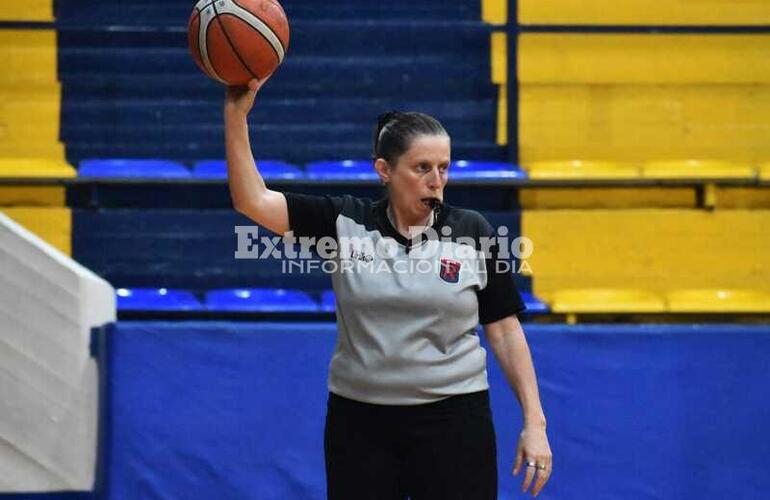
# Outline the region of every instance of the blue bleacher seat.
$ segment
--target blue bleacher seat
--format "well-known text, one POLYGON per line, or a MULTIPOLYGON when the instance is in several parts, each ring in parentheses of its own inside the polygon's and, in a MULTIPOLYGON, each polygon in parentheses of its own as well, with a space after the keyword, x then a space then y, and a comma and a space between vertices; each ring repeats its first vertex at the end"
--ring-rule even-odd
MULTIPOLYGON (((282 161, 276 160, 257 160, 256 164, 264 179, 268 180, 275 179, 297 179, 303 177, 303 173, 298 167, 282 161)), ((227 168, 225 160, 207 160, 194 163, 192 175, 196 178, 213 179, 227 179, 227 168)))
POLYGON ((78 177, 113 178, 190 178, 190 171, 183 165, 174 161, 150 159, 90 159, 81 161, 78 171, 78 177))
POLYGON ((321 303, 320 305, 323 312, 336 312, 336 304, 335 295, 333 290, 327 290, 322 292, 321 297, 321 303))
POLYGON ((205 298, 205 305, 208 310, 213 311, 273 312, 317 312, 319 308, 318 304, 305 292, 295 290, 264 288, 252 288, 250 289, 229 289, 213 290, 206 293, 205 298))
POLYGON ((502 162, 474 161, 459 160, 451 163, 449 171, 449 179, 519 179, 526 178, 526 173, 516 166, 512 164, 502 162))
POLYGON ((135 311, 139 310, 148 311, 194 311, 202 309, 202 305, 194 295, 190 291, 184 290, 160 288, 121 288, 116 291, 117 299, 117 309, 125 311, 130 310, 135 311))
POLYGON ((545 314, 549 312, 549 307, 545 303, 540 300, 533 294, 529 292, 520 292, 521 297, 524 302, 527 309, 526 314, 545 314))
POLYGON ((323 161, 308 163, 305 167, 307 178, 315 180, 369 180, 376 181, 378 178, 371 160, 346 160, 342 161, 323 161))

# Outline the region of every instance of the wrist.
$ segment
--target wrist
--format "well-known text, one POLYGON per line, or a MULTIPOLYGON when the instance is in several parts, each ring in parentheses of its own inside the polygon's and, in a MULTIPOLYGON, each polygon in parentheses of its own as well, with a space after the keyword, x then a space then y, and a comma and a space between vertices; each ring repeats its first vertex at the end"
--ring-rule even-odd
POLYGON ((246 120, 248 113, 241 110, 235 105, 230 103, 226 103, 224 109, 226 117, 234 119, 239 119, 246 120))
POLYGON ((544 414, 540 413, 538 414, 524 415, 524 428, 530 428, 545 429, 547 424, 544 414))

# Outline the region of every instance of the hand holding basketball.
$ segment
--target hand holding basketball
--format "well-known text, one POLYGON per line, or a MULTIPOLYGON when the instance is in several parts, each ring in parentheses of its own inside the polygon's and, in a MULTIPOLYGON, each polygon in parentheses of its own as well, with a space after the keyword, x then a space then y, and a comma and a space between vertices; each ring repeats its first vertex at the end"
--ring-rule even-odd
POLYGON ((225 112, 236 112, 244 114, 248 114, 253 106, 257 92, 258 92, 267 80, 267 78, 260 81, 254 79, 250 80, 246 86, 229 86, 226 91, 225 108, 225 112))

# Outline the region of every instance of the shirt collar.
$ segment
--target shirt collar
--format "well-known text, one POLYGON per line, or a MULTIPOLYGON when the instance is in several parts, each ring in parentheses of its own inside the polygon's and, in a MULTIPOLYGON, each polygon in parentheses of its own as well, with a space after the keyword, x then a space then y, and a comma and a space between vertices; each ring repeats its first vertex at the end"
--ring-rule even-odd
MULTIPOLYGON (((373 209, 377 226, 382 234, 393 238, 399 243, 406 246, 410 246, 411 241, 398 232, 388 215, 389 197, 384 197, 373 204, 373 209)), ((433 212, 432 221, 428 226, 437 231, 446 218, 447 214, 451 208, 451 206, 442 201, 433 212)), ((425 235, 424 231, 421 235, 425 235)))

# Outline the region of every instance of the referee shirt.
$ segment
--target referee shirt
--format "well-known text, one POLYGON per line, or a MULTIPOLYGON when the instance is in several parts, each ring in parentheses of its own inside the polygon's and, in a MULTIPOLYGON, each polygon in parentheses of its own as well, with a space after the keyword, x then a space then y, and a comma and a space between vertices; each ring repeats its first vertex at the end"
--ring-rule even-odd
POLYGON ((407 239, 392 226, 387 215, 388 199, 374 202, 350 196, 332 197, 286 193, 290 228, 296 237, 333 238, 339 243, 331 276, 335 293, 338 334, 328 380, 329 391, 341 396, 368 403, 395 405, 410 405, 434 402, 450 396, 488 389, 485 350, 481 347, 476 330, 478 323, 486 324, 523 311, 525 307, 514 286, 510 269, 498 271, 496 251, 481 253, 480 239, 495 235, 492 226, 477 212, 440 204, 432 228, 439 238, 407 239))

